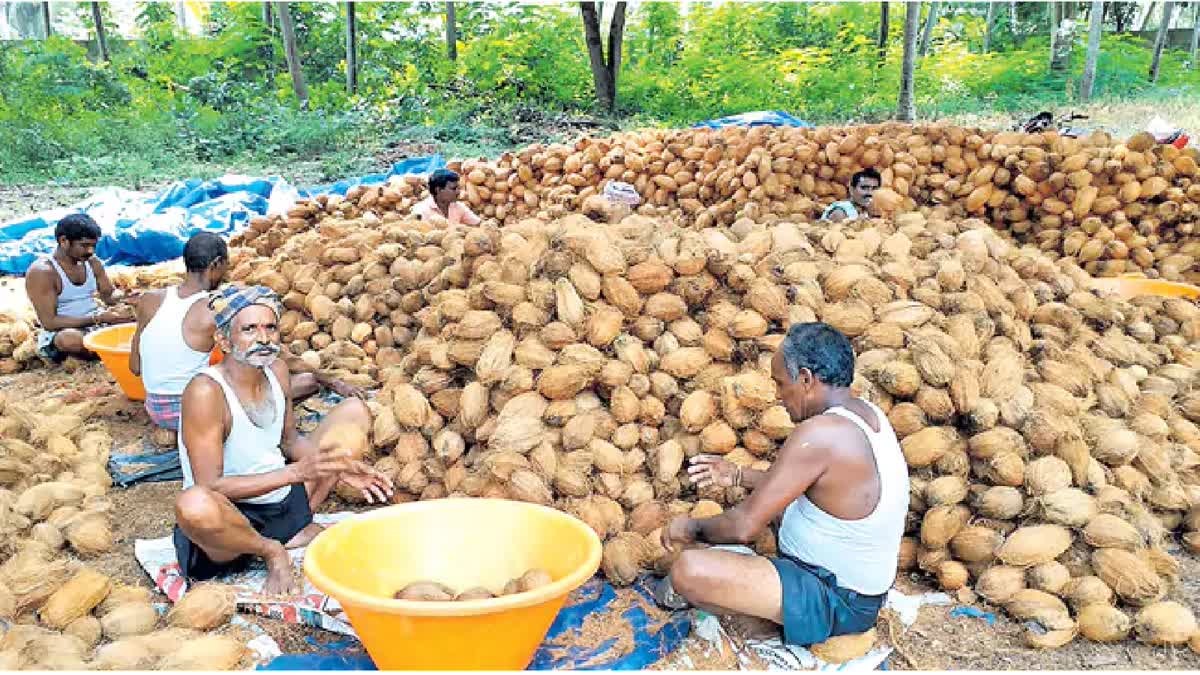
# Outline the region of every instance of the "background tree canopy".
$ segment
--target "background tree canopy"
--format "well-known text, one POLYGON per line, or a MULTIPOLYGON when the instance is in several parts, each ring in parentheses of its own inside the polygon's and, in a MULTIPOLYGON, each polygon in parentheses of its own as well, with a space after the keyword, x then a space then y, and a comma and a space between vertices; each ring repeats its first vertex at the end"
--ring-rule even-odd
MULTIPOLYGON (((536 5, 462 3, 455 6, 453 31, 447 31, 447 2, 355 3, 358 75, 354 93, 347 89, 346 3, 213 3, 203 6, 200 29, 183 29, 175 8, 182 3, 136 3, 134 28, 118 31, 108 5, 101 5, 109 60, 101 61, 91 3, 55 3, 49 39, 27 6, 44 3, 7 3, 10 16, 20 15, 26 39, 0 41, 0 136, 6 139, 0 177, 5 182, 52 178, 69 180, 132 173, 172 172, 246 156, 279 158, 371 153, 391 141, 433 141, 470 154, 487 154, 543 137, 583 116, 605 126, 680 125, 750 110, 780 109, 817 123, 877 121, 894 117, 900 81, 904 11, 914 3, 890 3, 885 41, 880 42, 882 3, 632 3, 626 8, 613 112, 599 106, 579 3, 536 5), (285 10, 292 16, 298 68, 308 91, 303 105, 289 73, 279 16, 285 10), (453 51, 447 47, 447 32, 456 35, 453 51)), ((987 3, 940 3, 926 36, 930 46, 915 68, 915 98, 918 118, 982 111, 1034 112, 1077 102, 1087 43, 1088 3, 996 3, 989 32, 987 3), (1053 27, 1068 26, 1066 61, 1051 65, 1051 42, 1053 27)), ((1184 40, 1166 40, 1156 83, 1148 77, 1154 55, 1153 34, 1162 21, 1161 3, 1105 3, 1105 23, 1092 100, 1200 98, 1200 73, 1188 43, 1198 3, 1175 3, 1174 24, 1184 40)), ((607 41, 616 3, 598 3, 599 33, 607 41)))

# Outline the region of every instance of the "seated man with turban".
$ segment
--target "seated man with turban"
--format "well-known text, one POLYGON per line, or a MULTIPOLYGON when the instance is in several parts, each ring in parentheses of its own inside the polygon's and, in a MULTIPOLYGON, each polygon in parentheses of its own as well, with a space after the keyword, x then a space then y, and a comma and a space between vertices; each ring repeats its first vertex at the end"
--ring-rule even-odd
POLYGON ((243 567, 253 557, 263 558, 269 572, 264 591, 269 594, 289 594, 294 590, 292 566, 286 549, 304 546, 322 530, 311 515, 339 481, 361 492, 368 502, 389 503, 394 488, 387 477, 357 459, 369 450, 370 412, 360 399, 348 399, 330 411, 311 435, 300 435, 293 415, 289 368, 282 359, 278 323, 280 308, 278 297, 269 288, 228 286, 216 291, 209 303, 215 317, 218 344, 226 358, 193 378, 183 392, 179 448, 184 490, 176 500, 175 548, 183 574, 195 580, 209 579, 243 567))

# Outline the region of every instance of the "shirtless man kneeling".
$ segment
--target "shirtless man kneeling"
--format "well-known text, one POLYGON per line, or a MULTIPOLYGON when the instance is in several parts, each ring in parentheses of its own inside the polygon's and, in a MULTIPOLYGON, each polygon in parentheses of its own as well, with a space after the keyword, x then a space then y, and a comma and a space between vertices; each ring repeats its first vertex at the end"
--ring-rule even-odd
POLYGON ((394 491, 390 479, 355 458, 367 451, 371 417, 366 405, 359 399, 348 399, 331 410, 311 436, 299 435, 294 418, 288 366, 279 356, 281 349, 277 323, 280 311, 277 296, 266 287, 223 287, 210 302, 217 326, 217 343, 227 358, 193 378, 183 392, 179 445, 184 490, 176 500, 175 550, 184 576, 201 581, 243 568, 253 556, 264 559, 268 569, 265 594, 293 593, 292 566, 286 549, 307 545, 322 529, 311 516, 339 481, 361 491, 369 503, 387 503, 394 491))
POLYGON ((690 548, 681 552, 656 594, 660 603, 677 609, 690 604, 716 614, 750 617, 782 626, 787 644, 811 645, 839 635, 864 632, 874 626, 881 607, 894 580, 909 501, 908 467, 890 422, 877 406, 856 397, 849 391, 854 373, 854 355, 850 341, 834 328, 822 323, 793 324, 774 356, 771 367, 780 400, 797 426, 784 442, 768 472, 745 469, 717 457, 697 456, 688 471, 699 486, 744 486, 751 491, 745 500, 720 515, 706 519, 676 518, 663 529, 663 544, 675 550, 693 544, 748 544, 778 518, 778 558, 759 557, 745 547, 690 548))

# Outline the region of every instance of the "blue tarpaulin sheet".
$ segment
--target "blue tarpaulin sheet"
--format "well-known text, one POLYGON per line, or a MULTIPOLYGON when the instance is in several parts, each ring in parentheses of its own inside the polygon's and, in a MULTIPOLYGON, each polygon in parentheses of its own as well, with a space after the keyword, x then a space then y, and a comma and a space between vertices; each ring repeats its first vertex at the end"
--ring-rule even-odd
POLYGON ((354 185, 378 185, 397 175, 424 175, 446 164, 440 155, 407 159, 394 165, 388 172, 368 175, 305 189, 297 189, 280 177, 252 177, 229 175, 213 180, 190 179, 177 182, 159 194, 152 196, 115 188, 101 190, 87 200, 70 207, 51 210, 0 224, 0 274, 24 274, 37 259, 51 253, 56 245, 53 233, 57 221, 72 213, 84 212, 92 216, 102 228, 102 237, 97 245, 96 254, 106 265, 147 265, 179 258, 187 239, 201 231, 215 232, 228 238, 240 232, 253 217, 270 213, 283 213, 299 199, 324 194, 344 194, 354 185))
POLYGON ((782 111, 756 111, 700 122, 694 125, 693 128, 705 128, 718 129, 733 126, 781 126, 807 128, 812 128, 813 125, 790 114, 782 111))
MULTIPOLYGON (((686 611, 674 612, 662 625, 653 625, 645 610, 635 602, 618 617, 612 617, 614 637, 594 647, 570 646, 570 632, 580 631, 587 616, 599 612, 603 614, 618 597, 618 593, 638 593, 648 605, 653 606, 652 577, 642 577, 632 588, 619 591, 600 578, 595 578, 573 593, 551 627, 544 642, 535 655, 528 670, 594 670, 617 671, 641 670, 659 661, 678 648, 691 629, 691 614, 686 611), (618 639, 619 633, 615 625, 620 620, 628 621, 634 636, 634 648, 627 654, 609 655, 618 639), (559 641, 568 646, 556 646, 559 641)), ((276 658, 258 670, 377 670, 357 641, 349 640, 323 645, 308 637, 309 644, 322 647, 322 654, 287 654, 276 658)))

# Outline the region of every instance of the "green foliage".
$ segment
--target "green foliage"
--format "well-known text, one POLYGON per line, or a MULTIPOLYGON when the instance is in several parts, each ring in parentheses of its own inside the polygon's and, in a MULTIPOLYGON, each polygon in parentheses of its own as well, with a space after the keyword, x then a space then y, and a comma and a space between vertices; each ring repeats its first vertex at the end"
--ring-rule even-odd
MULTIPOLYGON (((64 39, 0 43, 0 134, 5 140, 0 180, 57 179, 82 180, 135 172, 176 174, 202 167, 260 161, 278 165, 326 155, 330 172, 395 140, 436 143, 453 152, 495 154, 517 143, 554 139, 554 118, 595 112, 594 88, 576 4, 465 3, 457 5, 458 59, 447 59, 443 2, 356 3, 360 68, 357 94, 346 93, 345 3, 290 3, 310 98, 308 111, 296 104, 277 27, 266 23, 261 3, 213 2, 201 37, 180 31, 170 3, 137 3, 138 40, 120 41, 109 20, 112 63, 95 65, 95 48, 64 39)), ((693 3, 685 16, 678 3, 651 2, 630 9, 618 85, 619 114, 627 123, 680 125, 750 110, 782 109, 815 122, 872 121, 892 117, 898 94, 904 3, 892 3, 886 57, 877 49, 880 3, 693 3)), ((1071 105, 1083 66, 1087 29, 1077 30, 1072 60, 1064 73, 1049 70, 1049 7, 1043 3, 1020 3, 1015 25, 1006 2, 995 18, 991 53, 982 53, 987 7, 984 3, 943 3, 929 55, 916 66, 917 110, 925 117, 991 110, 1016 113, 1071 105)), ((1151 52, 1144 40, 1112 32, 1112 20, 1132 4, 1113 4, 1095 84, 1097 98, 1197 96, 1200 72, 1188 69, 1182 51, 1165 54, 1157 86, 1146 81, 1151 52)), ((81 25, 91 27, 90 7, 82 2, 76 8, 81 25)))

